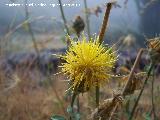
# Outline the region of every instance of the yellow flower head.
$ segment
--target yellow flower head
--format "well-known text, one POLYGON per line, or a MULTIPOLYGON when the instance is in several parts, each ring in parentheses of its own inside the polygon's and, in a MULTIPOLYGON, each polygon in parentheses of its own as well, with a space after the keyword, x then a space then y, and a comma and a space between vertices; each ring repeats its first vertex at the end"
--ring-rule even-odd
POLYGON ((81 41, 79 41, 75 43, 73 43, 73 39, 69 38, 72 42, 71 46, 70 46, 68 51, 67 52, 63 57, 62 55, 62 59, 66 61, 66 62, 62 64, 62 72, 68 75, 72 85, 71 88, 73 88, 73 90, 78 90, 79 92, 83 92, 87 91, 91 88, 95 86, 99 86, 101 85, 109 79, 110 77, 109 73, 114 66, 115 63, 117 59, 116 53, 112 51, 112 48, 106 47, 105 47, 97 42, 98 40, 98 36, 93 42, 93 38, 91 41, 87 41, 86 37, 84 36, 83 36, 81 41))

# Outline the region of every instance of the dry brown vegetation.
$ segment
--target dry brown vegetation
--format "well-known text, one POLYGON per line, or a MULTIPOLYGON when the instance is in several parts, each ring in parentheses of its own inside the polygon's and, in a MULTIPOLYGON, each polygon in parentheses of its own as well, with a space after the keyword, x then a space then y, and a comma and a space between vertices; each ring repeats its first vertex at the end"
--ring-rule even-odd
MULTIPOLYGON (((3 120, 48 120, 51 116, 52 114, 56 114, 65 115, 64 111, 66 111, 68 104, 69 106, 69 102, 65 101, 64 97, 65 95, 65 91, 67 87, 65 82, 63 82, 64 78, 60 75, 56 76, 57 77, 52 78, 52 85, 47 79, 40 84, 40 81, 37 82, 32 79, 28 74, 27 78, 21 77, 18 74, 17 76, 20 80, 15 86, 10 89, 6 90, 8 91, 4 91, 4 86, 2 89, 2 86, 8 78, 2 77, 2 74, 1 76, 1 80, 0 105, 0 119, 3 120), (62 100, 62 104, 59 100, 60 97, 61 102, 62 100), (58 95, 59 98, 58 99, 57 96, 58 95)), ((135 115, 137 120, 147 119, 147 113, 149 114, 151 112, 151 108, 152 108, 150 96, 151 96, 151 85, 150 81, 149 84, 145 87, 147 88, 145 91, 138 107, 137 107, 135 115)), ((124 103, 122 108, 124 109, 119 112, 118 113, 118 119, 123 120, 127 120, 127 113, 131 108, 133 105, 135 97, 133 96, 127 99, 124 103)), ((91 111, 91 106, 88 106, 87 94, 82 95, 84 96, 79 96, 81 97, 80 101, 82 114, 82 117, 84 120, 90 117, 91 111)), ((110 84, 105 87, 101 89, 100 93, 101 99, 101 103, 105 99, 112 97, 112 91, 114 87, 115 89, 117 85, 114 83, 117 82, 113 80, 110 84)), ((159 118, 160 112, 159 114, 160 109, 158 105, 160 104, 160 98, 159 81, 160 77, 157 77, 156 82, 154 94, 155 96, 155 105, 157 113, 157 117, 159 118)), ((137 96, 139 91, 135 91, 135 96, 137 96)))
MULTIPOLYGON (((12 86, 12 85, 5 86, 6 82, 4 82, 9 80, 10 79, 5 77, 1 75, 1 81, 0 85, 1 89, 0 96, 0 119, 3 120, 46 120, 50 118, 53 113, 58 114, 64 114, 61 105, 55 94, 59 95, 60 99, 64 102, 63 96, 64 92, 64 86, 63 82, 58 81, 60 83, 57 87, 57 77, 52 78, 51 81, 47 80, 37 81, 33 78, 39 77, 32 72, 32 73, 28 74, 27 77, 24 78, 22 74, 23 73, 19 74, 14 73, 17 77, 12 79, 12 84, 16 85, 12 86), (14 82, 16 82, 15 78, 20 80, 15 84, 14 82), (13 88, 7 89, 11 86, 13 88)), ((60 78, 59 76, 58 80, 63 79, 62 77, 60 78)), ((24 71, 27 72, 29 71, 24 71)))

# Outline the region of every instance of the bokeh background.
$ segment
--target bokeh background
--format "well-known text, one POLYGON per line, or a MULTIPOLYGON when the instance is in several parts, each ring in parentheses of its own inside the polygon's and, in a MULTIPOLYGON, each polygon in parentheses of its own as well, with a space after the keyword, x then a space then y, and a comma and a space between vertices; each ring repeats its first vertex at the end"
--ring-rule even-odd
MULTIPOLYGON (((57 57, 51 54, 64 54, 67 47, 65 40, 66 30, 59 6, 52 7, 50 4, 58 4, 58 0, 0 0, 0 120, 49 120, 52 114, 57 114, 66 115, 66 109, 69 103, 66 97, 65 91, 67 88, 66 78, 62 74, 54 75, 60 71, 58 67, 61 62, 57 57), (44 7, 40 6, 27 6, 27 12, 25 6, 10 7, 5 4, 25 4, 25 2, 37 4, 44 3, 48 5, 44 7)), ((151 39, 155 37, 159 37, 160 29, 160 0, 117 0, 116 4, 111 11, 107 31, 105 35, 104 43, 112 46, 112 45, 116 43, 118 52, 120 55, 119 60, 115 67, 114 74, 119 73, 127 75, 133 65, 137 52, 141 47, 145 48, 146 46, 147 39, 151 39)), ((78 4, 78 6, 69 7, 65 6, 63 8, 68 27, 72 37, 76 37, 75 31, 73 29, 73 25, 77 16, 80 16, 85 23, 84 34, 88 37, 87 30, 86 15, 84 3, 85 0, 61 0, 62 4, 78 4)), ((98 35, 102 22, 105 9, 105 4, 110 0, 87 0, 88 13, 91 36, 98 35), (96 12, 98 6, 101 10, 96 12)), ((151 120, 150 110, 151 106, 150 99, 150 84, 135 115, 139 116, 135 119, 140 120, 144 119, 151 120)), ((148 55, 144 55, 137 70, 139 72, 145 71, 149 67, 145 65, 149 64, 148 55)), ((87 98, 85 95, 80 102, 86 112, 82 114, 82 119, 85 120, 90 112, 87 102, 87 98)), ((157 117, 160 113, 159 112, 160 107, 158 107, 160 99, 159 97, 159 78, 158 76, 156 79, 155 101, 157 105, 157 117)), ((114 84, 113 83, 102 90, 101 91, 101 95, 104 99, 111 96, 114 84)), ((121 119, 127 120, 127 111, 123 111, 121 119)), ((160 67, 157 67, 156 75, 159 76, 160 67)), ((131 105, 134 100, 135 96, 131 100, 131 105)), ((143 79, 143 75, 140 79, 143 79)))

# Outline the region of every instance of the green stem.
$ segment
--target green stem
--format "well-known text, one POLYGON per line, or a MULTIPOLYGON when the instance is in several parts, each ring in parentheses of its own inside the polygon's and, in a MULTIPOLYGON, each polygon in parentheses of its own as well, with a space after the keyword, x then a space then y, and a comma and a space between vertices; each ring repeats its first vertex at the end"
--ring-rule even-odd
POLYGON ((79 114, 80 110, 80 105, 79 98, 79 94, 77 97, 77 111, 79 114))
POLYGON ((96 107, 99 107, 99 86, 97 84, 96 89, 96 107))
POLYGON ((146 85, 149 78, 152 70, 154 67, 154 63, 151 63, 151 64, 147 73, 147 76, 145 80, 141 90, 136 101, 132 110, 131 113, 129 120, 132 120, 133 116, 139 101, 141 97, 144 90, 145 86, 146 85))
MULTIPOLYGON (((60 10, 63 21, 65 29, 68 35, 70 35, 69 29, 67 25, 67 21, 64 14, 64 10, 63 9, 61 0, 58 0, 58 1, 60 5, 60 10)), ((70 44, 70 42, 68 38, 67 40, 67 46, 71 45, 70 44)))

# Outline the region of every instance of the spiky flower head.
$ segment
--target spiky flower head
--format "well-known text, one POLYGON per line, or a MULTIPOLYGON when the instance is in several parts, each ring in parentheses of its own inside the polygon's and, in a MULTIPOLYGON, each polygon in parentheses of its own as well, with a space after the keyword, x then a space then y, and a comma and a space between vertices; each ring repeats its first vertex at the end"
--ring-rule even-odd
POLYGON ((112 48, 108 47, 106 47, 103 45, 98 43, 98 38, 97 36, 94 40, 92 39, 89 41, 87 41, 87 38, 83 35, 80 41, 76 42, 73 42, 72 38, 69 37, 69 38, 72 42, 66 54, 62 56, 62 59, 66 61, 66 62, 62 64, 62 72, 68 75, 68 76, 71 81, 71 87, 73 91, 76 91, 83 92, 87 91, 93 87, 102 85, 107 81, 108 81, 110 77, 110 73, 117 59, 116 53, 114 52, 112 48))

